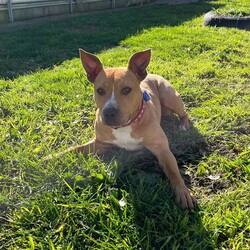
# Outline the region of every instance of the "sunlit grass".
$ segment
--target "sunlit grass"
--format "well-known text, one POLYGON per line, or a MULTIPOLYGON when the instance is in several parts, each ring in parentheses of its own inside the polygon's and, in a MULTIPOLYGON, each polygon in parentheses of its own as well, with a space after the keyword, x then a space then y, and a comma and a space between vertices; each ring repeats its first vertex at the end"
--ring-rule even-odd
POLYGON ((217 9, 215 9, 215 13, 219 15, 228 16, 237 16, 239 17, 250 16, 250 0, 222 0, 218 1, 211 1, 212 3, 217 4, 221 7, 217 9))
POLYGON ((170 6, 148 6, 117 12, 108 12, 40 25, 32 28, 0 33, 1 38, 0 56, 0 206, 0 249, 188 249, 249 249, 250 229, 249 207, 250 193, 249 181, 250 171, 250 112, 249 107, 250 99, 249 32, 233 29, 202 27, 203 15, 214 6, 206 2, 186 5, 170 6), (154 158, 145 151, 141 156, 137 153, 115 152, 116 160, 111 156, 104 160, 90 155, 88 159, 72 154, 45 164, 40 160, 45 156, 87 141, 93 136, 93 125, 95 109, 92 86, 87 80, 78 57, 78 47, 96 53, 106 66, 126 66, 129 57, 136 51, 152 48, 153 54, 148 70, 169 79, 182 96, 193 125, 190 131, 183 133, 178 130, 178 121, 173 117, 163 123, 171 145, 185 180, 189 183, 198 201, 199 207, 191 212, 184 211, 175 204, 173 192, 160 171, 154 158), (40 39, 31 42, 27 39, 35 33, 40 34, 40 39), (124 167, 123 173, 117 176, 124 167))

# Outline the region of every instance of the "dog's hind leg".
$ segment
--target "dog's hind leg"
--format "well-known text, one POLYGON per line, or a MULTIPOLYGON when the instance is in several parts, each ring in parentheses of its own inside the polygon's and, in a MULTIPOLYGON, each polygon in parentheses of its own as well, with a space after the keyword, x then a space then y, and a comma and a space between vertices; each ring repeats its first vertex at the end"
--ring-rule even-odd
POLYGON ((109 144, 105 143, 103 143, 95 139, 94 139, 90 141, 89 142, 82 145, 71 147, 64 151, 59 153, 49 155, 42 160, 45 162, 46 162, 52 159, 53 158, 57 158, 61 157, 67 153, 71 153, 69 152, 76 153, 80 153, 84 155, 85 157, 90 154, 92 154, 103 155, 110 146, 109 144))
POLYGON ((190 124, 189 120, 188 115, 184 109, 184 104, 179 93, 175 90, 171 84, 170 84, 165 80, 161 82, 160 83, 158 89, 161 103, 162 115, 163 116, 170 115, 171 113, 175 113, 179 116, 180 122, 180 129, 183 130, 187 130, 190 128, 190 124))
POLYGON ((66 150, 66 152, 71 152, 80 153, 86 156, 89 154, 93 154, 102 155, 105 153, 108 148, 110 148, 110 144, 100 142, 99 140, 95 139, 94 139, 90 141, 89 142, 82 145, 77 145, 79 146, 72 147, 66 150))

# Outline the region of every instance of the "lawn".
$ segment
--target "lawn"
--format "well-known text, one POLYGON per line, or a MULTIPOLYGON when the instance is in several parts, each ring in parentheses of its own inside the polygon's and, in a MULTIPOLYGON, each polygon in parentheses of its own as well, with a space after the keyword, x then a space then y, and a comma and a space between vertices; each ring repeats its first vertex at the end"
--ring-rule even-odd
POLYGON ((30 26, 0 30, 0 249, 140 249, 144 250, 175 249, 250 249, 250 110, 250 35, 248 31, 224 28, 206 27, 202 25, 204 14, 212 9, 225 8, 228 1, 207 1, 183 5, 155 5, 130 8, 120 11, 108 11, 30 26), (174 202, 174 194, 152 155, 145 151, 132 153, 121 151, 113 152, 116 157, 108 156, 104 159, 91 155, 86 159, 80 155, 70 154, 45 164, 41 159, 51 153, 59 152, 71 146, 86 142, 92 137, 95 108, 92 85, 88 82, 78 57, 79 48, 95 53, 106 66, 125 66, 132 53, 149 48, 153 51, 149 72, 159 74, 168 79, 181 94, 192 122, 192 130, 185 132, 178 131, 178 121, 174 115, 162 123, 169 138, 171 148, 177 159, 181 172, 197 199, 198 207, 192 211, 184 211, 174 202))
MULTIPOLYGON (((219 0, 217 3, 218 4, 220 5, 220 8, 216 8, 214 9, 216 14, 220 15, 229 16, 235 16, 239 17, 250 16, 250 0, 219 0)), ((216 4, 216 3, 216 1, 214 1, 212 2, 216 4)))

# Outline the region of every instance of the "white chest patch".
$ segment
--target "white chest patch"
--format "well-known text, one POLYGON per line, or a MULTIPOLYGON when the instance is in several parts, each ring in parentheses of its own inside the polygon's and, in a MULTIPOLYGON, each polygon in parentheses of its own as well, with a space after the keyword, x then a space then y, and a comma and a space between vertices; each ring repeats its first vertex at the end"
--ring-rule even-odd
POLYGON ((131 126, 126 127, 116 129, 112 129, 112 132, 114 136, 116 139, 112 141, 108 141, 106 142, 114 144, 117 146, 121 148, 123 148, 127 150, 135 150, 142 149, 143 145, 142 147, 141 143, 143 139, 143 138, 136 139, 131 136, 131 132, 132 130, 131 126))

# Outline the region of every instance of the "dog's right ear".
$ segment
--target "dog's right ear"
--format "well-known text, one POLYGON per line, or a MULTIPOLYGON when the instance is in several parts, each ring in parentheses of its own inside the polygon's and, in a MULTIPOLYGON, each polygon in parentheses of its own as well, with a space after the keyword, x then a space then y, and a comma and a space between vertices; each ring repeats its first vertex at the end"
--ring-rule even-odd
POLYGON ((85 70, 86 71, 88 80, 93 83, 97 76, 103 68, 102 64, 98 58, 96 56, 81 49, 79 49, 80 56, 83 67, 85 70))

